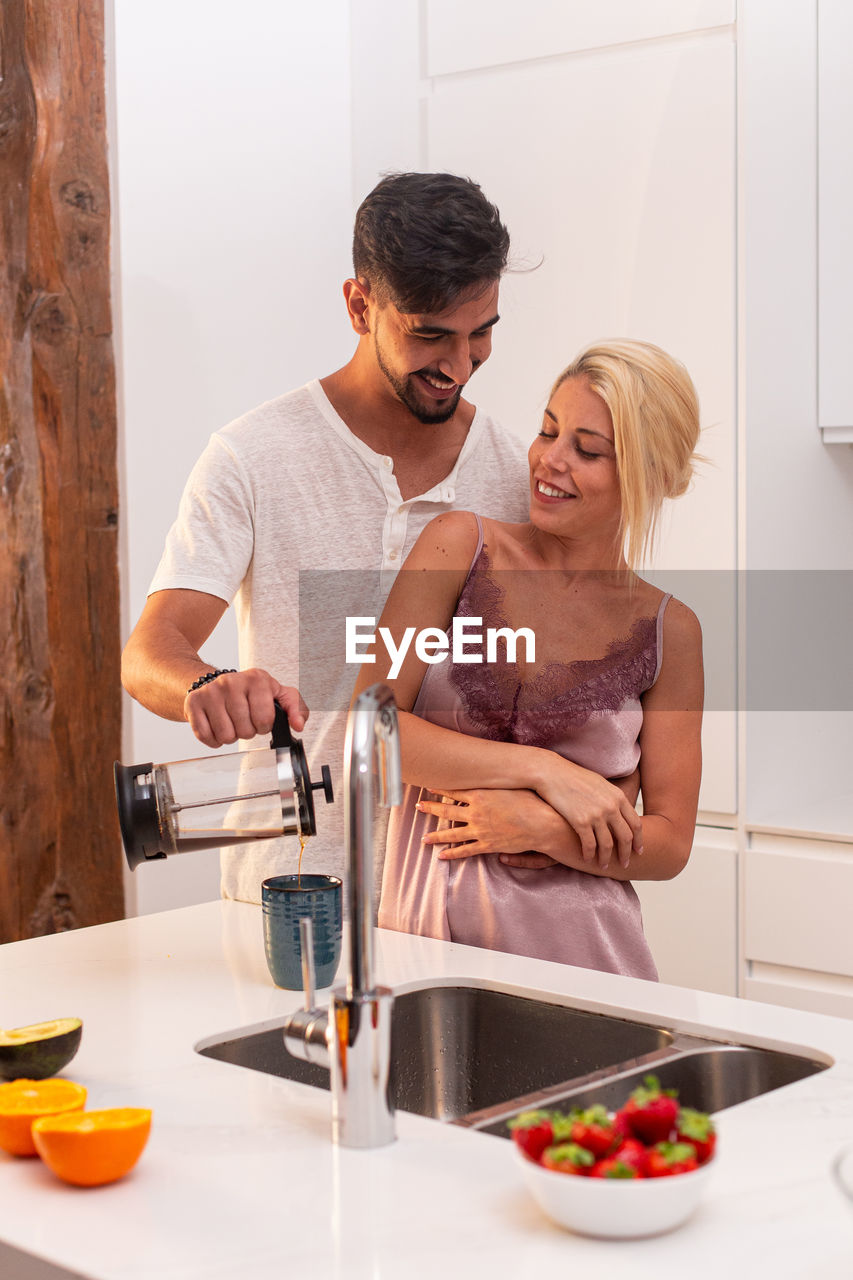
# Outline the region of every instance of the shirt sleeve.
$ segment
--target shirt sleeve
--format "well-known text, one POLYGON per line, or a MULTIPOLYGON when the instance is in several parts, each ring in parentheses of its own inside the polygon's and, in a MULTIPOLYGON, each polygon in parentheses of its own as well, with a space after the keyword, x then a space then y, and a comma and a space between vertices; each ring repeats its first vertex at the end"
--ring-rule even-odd
POLYGON ((254 543, 254 496, 249 479, 238 457, 218 435, 214 435, 189 476, 180 504, 177 518, 167 536, 164 552, 149 589, 149 594, 166 589, 187 589, 211 594, 230 604, 247 573, 252 559, 254 543))

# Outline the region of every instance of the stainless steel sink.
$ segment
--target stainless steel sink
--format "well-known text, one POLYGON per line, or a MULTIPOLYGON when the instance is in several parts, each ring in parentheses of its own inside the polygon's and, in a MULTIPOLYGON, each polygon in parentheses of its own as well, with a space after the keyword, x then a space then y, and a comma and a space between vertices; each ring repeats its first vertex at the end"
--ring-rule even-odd
MULTIPOLYGON (((397 1109, 506 1136, 506 1118, 531 1106, 620 1105, 645 1074, 653 1071, 665 1087, 677 1087, 683 1104, 714 1112, 822 1070, 828 1063, 795 1054, 722 1044, 619 1017, 586 1012, 552 1001, 474 985, 432 986, 395 995, 392 1028, 392 1096, 397 1109)), ((328 1071, 291 1056, 284 1047, 281 1026, 235 1032, 198 1043, 196 1050, 205 1056, 326 1089, 330 1086, 328 1071)))
POLYGON ((675 1088, 682 1104, 704 1112, 716 1113, 825 1069, 830 1064, 788 1053, 729 1044, 713 1044, 708 1047, 697 1047, 700 1038, 675 1036, 669 1053, 639 1067, 626 1064, 603 1078, 601 1072, 586 1080, 576 1080, 564 1086, 516 1098, 508 1105, 501 1105, 467 1115, 460 1123, 499 1136, 508 1137, 507 1119, 532 1107, 553 1107, 561 1111, 601 1104, 613 1111, 621 1106, 647 1074, 654 1074, 664 1089, 675 1088))
POLYGON ((541 1089, 660 1049, 672 1041, 669 1031, 504 992, 474 987, 436 987, 401 994, 396 998, 392 1028, 392 1089, 399 1109, 442 1120, 454 1120, 534 1089, 541 1089))

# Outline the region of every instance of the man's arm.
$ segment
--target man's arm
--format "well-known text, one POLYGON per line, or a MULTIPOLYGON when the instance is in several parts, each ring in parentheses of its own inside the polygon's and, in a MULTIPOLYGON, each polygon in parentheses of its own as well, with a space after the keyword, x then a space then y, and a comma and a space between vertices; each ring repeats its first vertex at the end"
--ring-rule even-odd
POLYGON ((189 687, 200 677, 217 668, 198 654, 226 610, 226 602, 215 596, 196 591, 175 589, 155 592, 148 599, 141 616, 128 641, 122 656, 122 683, 131 696, 157 715, 176 721, 187 720, 197 738, 207 746, 216 747, 271 731, 276 702, 286 710, 293 728, 303 729, 309 710, 296 689, 282 685, 270 673, 256 668, 223 675, 189 694, 189 687))

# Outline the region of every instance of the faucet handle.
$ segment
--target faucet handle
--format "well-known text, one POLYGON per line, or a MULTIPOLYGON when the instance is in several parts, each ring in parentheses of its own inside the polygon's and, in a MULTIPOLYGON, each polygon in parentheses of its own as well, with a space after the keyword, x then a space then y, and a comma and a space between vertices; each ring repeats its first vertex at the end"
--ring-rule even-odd
POLYGON ((305 1012, 311 1012, 314 1008, 316 979, 313 942, 313 922, 310 916, 300 917, 299 924, 301 963, 305 1003, 305 1012))
POLYGON ((296 1011, 287 1018, 283 1028, 284 1046, 291 1055, 329 1070, 330 1060, 327 1042, 328 1011, 314 1008, 316 979, 313 944, 313 920, 309 917, 302 917, 299 921, 300 949, 304 992, 304 1009, 296 1011))

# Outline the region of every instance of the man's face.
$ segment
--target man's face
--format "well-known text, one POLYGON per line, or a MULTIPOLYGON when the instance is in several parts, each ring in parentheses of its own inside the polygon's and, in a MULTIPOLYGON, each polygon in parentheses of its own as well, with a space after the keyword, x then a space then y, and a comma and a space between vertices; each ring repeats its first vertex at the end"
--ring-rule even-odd
POLYGON ((455 303, 440 313, 426 315, 401 312, 392 302, 371 306, 369 320, 377 365, 387 385, 419 422, 438 424, 448 421, 456 411, 464 386, 472 374, 490 355, 492 328, 499 318, 497 312, 499 281, 493 281, 478 296, 455 303))

